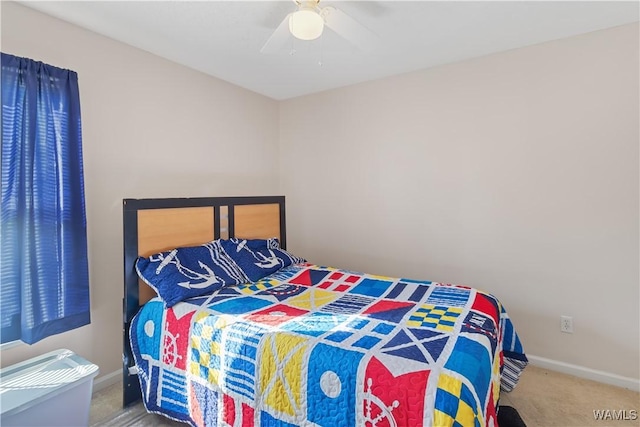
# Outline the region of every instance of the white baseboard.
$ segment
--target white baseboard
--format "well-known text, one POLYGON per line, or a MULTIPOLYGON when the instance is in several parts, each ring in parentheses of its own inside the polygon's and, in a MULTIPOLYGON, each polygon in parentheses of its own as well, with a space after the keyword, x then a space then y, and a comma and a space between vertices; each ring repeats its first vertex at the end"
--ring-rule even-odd
POLYGON ((532 365, 546 369, 563 373, 591 380, 640 392, 640 380, 602 371, 545 358, 527 354, 527 357, 532 365))
POLYGON ((123 374, 122 370, 118 370, 101 376, 94 380, 93 387, 93 393, 94 393, 112 385, 122 380, 122 376, 123 374))

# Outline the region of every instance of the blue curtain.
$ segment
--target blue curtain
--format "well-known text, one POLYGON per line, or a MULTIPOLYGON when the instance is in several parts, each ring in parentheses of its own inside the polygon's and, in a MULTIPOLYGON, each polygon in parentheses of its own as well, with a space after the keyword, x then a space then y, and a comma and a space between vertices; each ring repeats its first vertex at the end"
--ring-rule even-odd
POLYGON ((0 234, 0 297, 1 343, 17 340, 34 343, 46 337, 85 325, 90 322, 89 290, 80 108, 77 73, 28 59, 2 53, 1 59, 2 135, 1 167, 2 187, 0 234))

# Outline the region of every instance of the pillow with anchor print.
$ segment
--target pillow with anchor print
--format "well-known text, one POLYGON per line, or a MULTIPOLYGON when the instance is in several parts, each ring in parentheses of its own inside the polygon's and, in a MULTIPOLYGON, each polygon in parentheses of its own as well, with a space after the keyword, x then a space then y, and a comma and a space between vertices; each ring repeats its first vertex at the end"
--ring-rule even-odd
POLYGON ((155 254, 148 257, 139 257, 136 262, 136 271, 140 278, 155 290, 165 303, 168 308, 188 298, 209 294, 223 287, 245 283, 250 281, 243 271, 231 258, 223 248, 219 239, 202 245, 190 247, 183 247, 155 254))
POLYGON ((235 262, 242 270, 251 282, 255 282, 281 269, 290 265, 305 262, 303 258, 298 257, 280 248, 279 242, 277 238, 263 239, 241 239, 234 238, 227 240, 220 240, 221 244, 225 251, 235 262))

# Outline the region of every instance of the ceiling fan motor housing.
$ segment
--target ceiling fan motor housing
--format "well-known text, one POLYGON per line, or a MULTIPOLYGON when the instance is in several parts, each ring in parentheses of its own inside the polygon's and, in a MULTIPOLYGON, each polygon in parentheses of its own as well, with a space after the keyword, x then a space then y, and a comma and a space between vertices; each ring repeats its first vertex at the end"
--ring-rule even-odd
POLYGON ((297 38, 303 40, 313 40, 317 38, 322 34, 324 27, 324 20, 318 8, 318 1, 304 1, 302 2, 295 2, 299 5, 297 11, 293 13, 289 16, 289 29, 292 35, 297 38))

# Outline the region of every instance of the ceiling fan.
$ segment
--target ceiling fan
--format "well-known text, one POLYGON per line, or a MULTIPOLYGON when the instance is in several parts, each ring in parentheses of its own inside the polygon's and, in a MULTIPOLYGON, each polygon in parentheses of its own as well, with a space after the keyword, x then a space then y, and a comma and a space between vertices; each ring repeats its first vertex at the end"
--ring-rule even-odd
POLYGON ((314 40, 321 36, 325 25, 358 48, 364 51, 369 51, 374 48, 377 40, 377 36, 345 13, 335 7, 329 6, 323 8, 319 7, 320 0, 305 1, 301 0, 292 0, 297 4, 297 9, 286 16, 261 49, 261 53, 274 53, 278 51, 286 44, 290 34, 301 40, 314 40))

